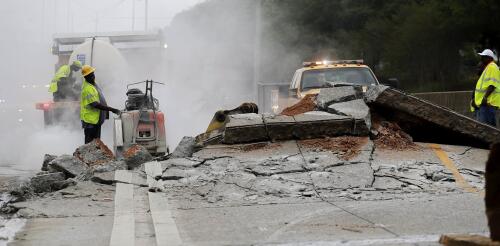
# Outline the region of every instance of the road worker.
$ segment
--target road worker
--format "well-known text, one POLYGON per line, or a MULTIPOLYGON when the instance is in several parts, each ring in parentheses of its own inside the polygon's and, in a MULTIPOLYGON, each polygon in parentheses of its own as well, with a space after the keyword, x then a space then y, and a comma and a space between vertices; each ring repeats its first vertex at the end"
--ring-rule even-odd
POLYGON ((75 84, 75 78, 73 78, 73 72, 79 71, 82 67, 81 61, 75 61, 68 65, 62 65, 55 74, 50 84, 49 88, 49 92, 53 93, 53 97, 54 101, 74 101, 78 100, 79 89, 75 84))
POLYGON ((85 145, 95 139, 100 139, 101 133, 101 127, 105 120, 109 118, 109 111, 110 111, 118 115, 122 112, 117 109, 107 106, 105 98, 100 88, 95 81, 95 68, 88 65, 84 65, 81 70, 84 80, 82 86, 80 101, 80 116, 85 136, 85 145))
POLYGON ((474 97, 471 101, 471 108, 476 114, 476 119, 481 122, 496 127, 496 112, 500 106, 500 70, 495 62, 497 59, 496 55, 489 49, 485 49, 483 52, 479 53, 484 68, 479 79, 478 80, 474 92, 474 97))

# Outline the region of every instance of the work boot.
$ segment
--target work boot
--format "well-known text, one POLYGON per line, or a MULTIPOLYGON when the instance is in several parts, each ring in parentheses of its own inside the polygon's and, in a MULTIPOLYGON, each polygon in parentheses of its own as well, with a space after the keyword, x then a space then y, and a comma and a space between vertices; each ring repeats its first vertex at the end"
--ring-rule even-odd
POLYGON ((500 162, 500 142, 492 145, 488 160, 486 164, 486 171, 485 173, 486 183, 485 187, 486 191, 485 198, 486 210, 486 214, 488 219, 488 223, 490 230, 490 238, 494 241, 500 241, 500 166, 498 165, 500 162))

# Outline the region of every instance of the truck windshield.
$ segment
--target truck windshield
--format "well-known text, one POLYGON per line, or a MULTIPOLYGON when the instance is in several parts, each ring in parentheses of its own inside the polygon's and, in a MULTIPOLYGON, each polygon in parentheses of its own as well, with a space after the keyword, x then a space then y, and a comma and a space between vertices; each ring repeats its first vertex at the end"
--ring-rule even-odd
POLYGON ((348 67, 340 68, 336 67, 336 68, 321 69, 315 70, 304 71, 302 76, 301 85, 301 89, 311 89, 331 87, 336 84, 349 84, 360 85, 365 86, 373 84, 377 84, 375 77, 369 69, 365 67, 348 67))

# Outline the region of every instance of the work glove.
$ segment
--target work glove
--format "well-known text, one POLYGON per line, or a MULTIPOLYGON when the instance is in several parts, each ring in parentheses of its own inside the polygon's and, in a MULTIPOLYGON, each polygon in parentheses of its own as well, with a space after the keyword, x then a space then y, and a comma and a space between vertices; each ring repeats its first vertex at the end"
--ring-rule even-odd
POLYGON ((119 115, 121 114, 121 111, 117 109, 113 109, 111 110, 114 114, 119 115))
POLYGON ((470 106, 476 110, 480 109, 479 108, 475 103, 475 102, 476 101, 472 100, 471 99, 470 106))

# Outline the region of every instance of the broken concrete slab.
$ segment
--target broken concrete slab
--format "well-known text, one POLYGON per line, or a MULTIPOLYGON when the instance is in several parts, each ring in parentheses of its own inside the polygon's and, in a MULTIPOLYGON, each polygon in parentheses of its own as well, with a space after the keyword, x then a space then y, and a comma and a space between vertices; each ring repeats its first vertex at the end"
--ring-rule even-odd
POLYGON ((93 171, 96 173, 109 172, 115 171, 118 170, 127 170, 127 165, 125 161, 121 160, 119 161, 114 161, 110 162, 94 167, 93 171))
POLYGON ((251 142, 265 141, 269 140, 264 122, 261 114, 251 114, 242 114, 230 115, 228 119, 223 136, 223 143, 229 144, 251 142))
POLYGON ((337 136, 344 135, 351 135, 353 130, 353 119, 347 116, 342 116, 323 112, 320 114, 303 114, 294 116, 296 123, 293 134, 296 138, 301 139, 305 139, 320 138, 337 136))
POLYGON ((76 149, 73 155, 81 161, 85 163, 90 167, 98 166, 99 165, 115 160, 113 152, 99 139, 95 139, 89 143, 81 146, 76 149))
POLYGON ((202 161, 188 159, 184 158, 172 158, 164 161, 160 161, 160 163, 162 167, 162 169, 166 169, 172 167, 172 166, 188 168, 192 168, 198 166, 201 162, 202 161))
POLYGON ((56 158, 58 157, 55 155, 45 154, 44 157, 42 166, 41 170, 44 171, 49 171, 48 166, 49 163, 56 158))
POLYGON ((110 171, 108 172, 94 173, 90 180, 93 182, 102 184, 111 185, 115 183, 115 173, 114 171, 110 171))
POLYGON ((127 165, 128 169, 133 169, 138 167, 147 162, 151 161, 153 158, 151 154, 149 152, 145 147, 141 145, 136 144, 134 145, 133 145, 123 153, 124 159, 127 165))
POLYGON ((371 127, 371 121, 370 110, 362 98, 350 101, 343 102, 331 104, 328 108, 328 112, 341 115, 349 116, 355 119, 355 135, 367 135, 371 127))
POLYGON ((293 133, 295 125, 295 120, 292 116, 280 115, 264 115, 264 122, 267 129, 268 134, 271 141, 286 140, 293 139, 294 137, 293 133))
POLYGON ((347 101, 362 98, 362 90, 352 86, 341 86, 343 87, 326 88, 322 89, 316 98, 316 103, 321 110, 327 111, 329 106, 334 103, 347 101))
POLYGON ((170 157, 171 158, 178 158, 191 157, 196 150, 198 149, 195 138, 188 136, 184 136, 170 157))
POLYGON ((35 193, 42 193, 55 191, 63 189, 71 185, 73 185, 76 183, 72 180, 67 180, 63 172, 59 172, 57 173, 51 173, 39 175, 35 176, 31 178, 30 183, 31 187, 35 193))
POLYGON ((49 163, 49 167, 64 173, 66 177, 71 178, 82 175, 82 174, 86 173, 89 169, 89 167, 83 162, 79 159, 74 156, 67 155, 63 155, 58 157, 49 163))
POLYGON ((391 88, 382 86, 372 87, 368 90, 366 100, 371 109, 381 116, 396 123, 406 132, 412 136, 415 141, 422 142, 445 143, 478 147, 487 148, 494 143, 500 141, 500 130, 490 126, 481 123, 443 107, 435 105, 426 101, 391 88))
POLYGON ((315 187, 319 189, 337 189, 358 188, 362 188, 371 187, 374 180, 374 176, 373 171, 368 163, 362 163, 358 164, 352 164, 336 166, 331 167, 326 169, 325 172, 311 172, 311 178, 315 187))

